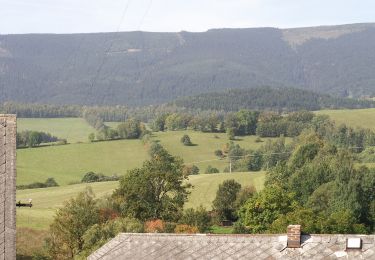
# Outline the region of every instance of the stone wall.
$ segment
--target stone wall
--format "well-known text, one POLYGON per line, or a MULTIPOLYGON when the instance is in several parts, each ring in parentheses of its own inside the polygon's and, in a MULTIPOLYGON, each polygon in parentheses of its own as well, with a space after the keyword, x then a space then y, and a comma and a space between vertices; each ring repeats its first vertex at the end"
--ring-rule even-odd
POLYGON ((16 192, 16 115, 0 115, 0 260, 5 259, 16 259, 16 192))

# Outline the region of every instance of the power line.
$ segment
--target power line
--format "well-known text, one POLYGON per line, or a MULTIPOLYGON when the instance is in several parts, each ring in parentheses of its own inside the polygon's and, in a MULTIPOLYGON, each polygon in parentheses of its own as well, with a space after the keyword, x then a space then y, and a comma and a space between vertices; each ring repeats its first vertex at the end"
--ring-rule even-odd
MULTIPOLYGON (((112 85, 113 87, 114 80, 113 78, 117 75, 121 69, 120 62, 118 62, 117 65, 117 70, 113 70, 110 77, 108 75, 107 79, 111 77, 112 77, 112 78, 111 82, 109 83, 103 96, 102 103, 102 105, 104 105, 107 97, 113 96, 112 85)), ((139 22, 137 27, 137 31, 139 31, 145 19, 151 8, 153 1, 154 0, 150 0, 148 6, 147 6, 143 15, 139 22)), ((139 81, 140 75, 140 66, 137 54, 135 54, 135 59, 137 70, 137 77, 139 81)), ((142 50, 141 54, 144 55, 144 41, 142 32, 140 31, 141 40, 142 44, 141 50, 142 50)), ((115 53, 117 52, 110 51, 106 53, 106 55, 110 55, 111 53, 115 53)))
MULTIPOLYGON (((95 85, 98 79, 107 60, 108 54, 112 48, 116 39, 117 38, 114 38, 109 45, 108 48, 105 49, 104 56, 101 63, 99 65, 91 82, 88 93, 87 92, 86 98, 84 103, 86 103, 88 99, 88 97, 92 95, 92 92, 95 85)), ((120 21, 115 32, 115 34, 118 38, 118 33, 121 27, 131 1, 132 0, 128 0, 123 10, 120 21)))
MULTIPOLYGON (((106 61, 107 55, 110 50, 113 46, 114 43, 117 38, 114 38, 107 48, 104 53, 104 56, 101 63, 98 67, 96 72, 91 82, 88 93, 86 95, 82 104, 82 106, 85 106, 89 98, 92 94, 93 89, 98 79, 104 65, 106 61)), ((119 23, 116 28, 115 34, 118 38, 118 33, 121 27, 128 9, 130 4, 131 0, 128 0, 125 5, 121 15, 119 23)), ((81 39, 80 43, 79 44, 79 50, 81 47, 81 45, 86 36, 86 33, 81 39)), ((66 139, 68 138, 72 130, 72 126, 71 126, 67 134, 67 138, 66 139)), ((75 57, 74 63, 74 67, 76 65, 77 57, 75 57)), ((108 41, 109 35, 105 40, 105 46, 108 41)), ((102 96, 102 104, 103 102, 106 96, 102 96)))

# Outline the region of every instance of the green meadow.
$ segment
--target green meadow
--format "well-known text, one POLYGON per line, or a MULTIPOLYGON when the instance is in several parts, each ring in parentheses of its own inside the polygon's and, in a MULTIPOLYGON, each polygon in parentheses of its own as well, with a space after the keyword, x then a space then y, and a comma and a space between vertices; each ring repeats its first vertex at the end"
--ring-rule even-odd
POLYGON ((263 188, 265 177, 265 172, 244 172, 240 173, 230 173, 208 174, 204 174, 200 175, 190 176, 189 181, 193 186, 193 188, 188 201, 185 205, 186 208, 192 207, 193 208, 197 207, 201 205, 210 210, 212 202, 216 195, 217 190, 220 184, 224 181, 229 179, 233 179, 238 182, 243 186, 253 185, 257 190, 261 190, 263 188))
MULTIPOLYGON (((113 190, 117 188, 119 182, 101 182, 103 183, 80 184, 58 187, 39 189, 17 190, 17 200, 26 201, 29 199, 33 200, 33 208, 17 208, 17 228, 29 228, 41 230, 46 230, 52 221, 55 213, 58 208, 62 207, 65 201, 76 196, 80 192, 84 190, 87 186, 91 187, 97 198, 112 194, 113 190)), ((204 174, 189 177, 189 181, 193 186, 191 193, 185 207, 197 207, 201 205, 211 210, 211 204, 216 194, 219 184, 228 179, 234 179, 244 186, 249 185, 254 185, 259 191, 263 186, 265 172, 236 173, 204 174)))
POLYGON ((340 124, 345 124, 349 126, 355 127, 368 128, 372 130, 375 130, 375 108, 372 108, 368 109, 352 109, 330 110, 324 110, 314 112, 317 114, 322 114, 327 115, 339 125, 340 124))
POLYGON ((79 192, 83 191, 88 186, 92 187, 93 191, 98 198, 111 193, 117 186, 119 182, 101 182, 103 183, 81 184, 41 189, 17 190, 17 201, 26 201, 29 199, 33 200, 33 208, 17 208, 17 227, 24 227, 36 229, 47 229, 52 220, 56 210, 57 209, 62 207, 65 201, 76 196, 79 192))
POLYGON ((107 175, 117 174, 119 175, 124 174, 127 170, 141 165, 143 161, 147 158, 147 150, 139 140, 122 140, 115 141, 75 144, 35 148, 21 149, 17 149, 17 184, 26 184, 38 181, 44 182, 49 177, 55 178, 59 185, 66 185, 73 182, 79 182, 85 173, 91 171, 103 173, 107 175))
MULTIPOLYGON (((143 161, 148 158, 148 145, 144 145, 140 140, 120 140, 116 141, 112 141, 63 145, 59 146, 50 146, 35 148, 17 149, 17 185, 28 184, 34 182, 43 182, 48 178, 53 176, 60 186, 79 182, 85 173, 92 171, 109 175, 116 174, 121 175, 125 174, 127 170, 141 166, 143 161)), ((215 167, 222 171, 228 166, 227 160, 220 160, 214 155, 214 151, 223 147, 228 141, 226 134, 219 134, 205 133, 190 131, 174 131, 172 132, 163 132, 155 133, 153 139, 158 141, 173 155, 179 156, 183 158, 186 164, 196 164, 200 169, 200 173, 203 173, 209 164, 215 167), (194 144, 193 146, 185 146, 181 144, 180 139, 184 134, 188 134, 194 144)), ((241 139, 234 141, 242 147, 249 149, 255 149, 262 145, 262 142, 256 142, 256 136, 248 136, 241 139)))
POLYGON ((28 130, 41 131, 49 133, 62 139, 66 139, 70 143, 83 142, 87 142, 89 134, 95 131, 91 126, 87 124, 85 120, 81 118, 17 118, 17 127, 18 131, 28 130))

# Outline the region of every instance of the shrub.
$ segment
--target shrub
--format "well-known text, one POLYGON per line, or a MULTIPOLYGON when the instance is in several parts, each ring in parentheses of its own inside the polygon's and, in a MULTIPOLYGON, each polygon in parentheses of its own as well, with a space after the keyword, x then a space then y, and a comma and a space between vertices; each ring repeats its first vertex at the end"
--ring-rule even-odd
POLYGON ((219 170, 216 168, 215 168, 210 165, 206 168, 205 174, 206 172, 206 174, 219 173, 219 170))
POLYGON ((94 133, 90 133, 88 137, 89 142, 94 142, 95 140, 95 134, 94 133))
POLYGON ((220 157, 220 158, 224 157, 224 155, 222 151, 222 150, 219 149, 214 152, 215 156, 220 157))
POLYGON ((113 220, 119 217, 120 215, 116 210, 109 208, 100 208, 99 211, 99 217, 100 223, 104 223, 110 220, 113 220))
POLYGON ((186 146, 191 146, 192 144, 190 137, 188 135, 184 135, 181 139, 180 141, 186 146))
POLYGON ((119 180, 119 177, 116 175, 111 176, 107 176, 103 174, 99 173, 89 172, 85 174, 81 181, 83 183, 101 182, 110 181, 115 181, 119 180))
POLYGON ((144 228, 146 233, 163 233, 165 229, 165 225, 164 221, 160 220, 161 219, 158 219, 154 220, 150 220, 145 222, 145 228, 144 228))
POLYGON ((46 187, 54 187, 59 186, 57 182, 56 182, 54 178, 48 178, 45 183, 46 187))
POLYGON ((54 187, 59 186, 57 182, 53 179, 55 178, 49 178, 43 183, 39 182, 35 182, 30 184, 24 185, 18 185, 17 188, 19 190, 28 189, 45 188, 50 187, 54 187))
POLYGON ((167 233, 174 233, 175 231, 175 227, 176 229, 177 224, 172 222, 166 222, 165 225, 164 232, 167 233))
POLYGON ((179 225, 177 225, 174 231, 176 232, 174 233, 184 233, 191 234, 198 233, 198 229, 199 228, 195 227, 189 225, 183 224, 179 225))
POLYGON ((99 176, 95 173, 93 172, 89 172, 85 174, 81 181, 81 182, 85 183, 96 182, 99 180, 99 176))
POLYGON ((195 165, 186 165, 188 166, 184 166, 183 171, 183 175, 186 176, 191 175, 195 175, 199 174, 199 168, 195 165))
POLYGON ((201 206, 196 209, 188 208, 190 209, 185 210, 179 222, 182 224, 186 224, 193 227, 197 227, 199 231, 199 232, 203 233, 209 229, 211 218, 209 214, 203 206, 201 206))

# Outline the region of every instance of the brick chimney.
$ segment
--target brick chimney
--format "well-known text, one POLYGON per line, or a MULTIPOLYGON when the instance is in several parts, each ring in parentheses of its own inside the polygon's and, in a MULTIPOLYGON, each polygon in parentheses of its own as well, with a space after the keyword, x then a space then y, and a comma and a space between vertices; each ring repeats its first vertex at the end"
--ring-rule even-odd
POLYGON ((301 225, 289 225, 287 228, 287 247, 290 248, 300 248, 301 244, 301 225))

